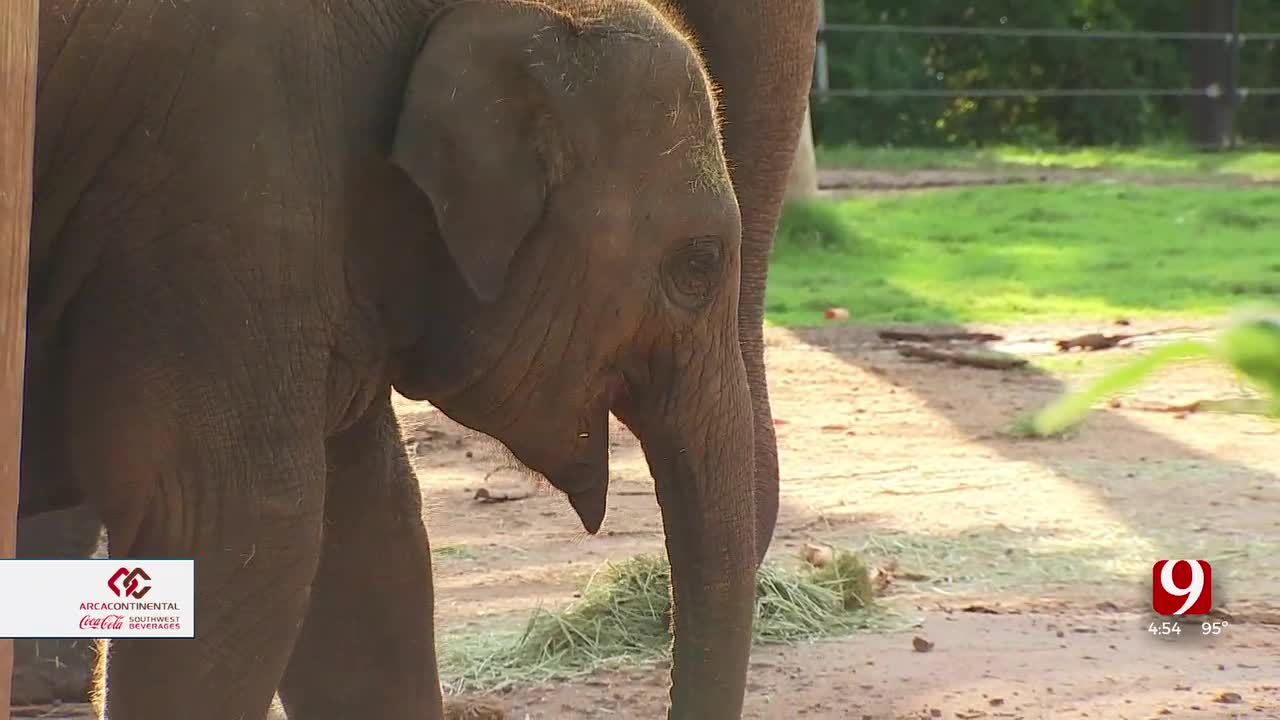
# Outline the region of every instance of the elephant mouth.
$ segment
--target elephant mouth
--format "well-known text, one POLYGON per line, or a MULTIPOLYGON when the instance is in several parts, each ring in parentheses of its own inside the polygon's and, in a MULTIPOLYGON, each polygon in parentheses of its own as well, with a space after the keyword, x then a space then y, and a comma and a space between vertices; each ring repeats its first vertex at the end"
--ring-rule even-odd
MULTIPOLYGON (((488 427, 495 418, 483 413, 473 415, 467 408, 475 409, 476 400, 454 390, 460 383, 442 382, 434 373, 416 371, 429 366, 424 362, 417 347, 390 368, 392 385, 399 394, 411 400, 431 402, 451 418, 477 431, 489 433, 508 447, 520 462, 543 475, 556 488, 565 494, 588 533, 597 534, 605 516, 609 481, 609 417, 614 408, 628 401, 630 384, 622 371, 608 366, 595 374, 594 378, 579 386, 587 390, 585 403, 571 392, 561 393, 567 404, 533 412, 512 422, 502 422, 503 430, 494 435, 488 427)), ((467 387, 475 389, 483 384, 473 376, 466 378, 467 387)))
POLYGON ((573 458, 561 471, 547 474, 548 480, 566 495, 588 534, 596 534, 601 526, 606 512, 609 481, 609 414, 616 404, 627 395, 627 384, 621 373, 611 372, 606 374, 606 378, 595 398, 589 405, 580 425, 573 458))

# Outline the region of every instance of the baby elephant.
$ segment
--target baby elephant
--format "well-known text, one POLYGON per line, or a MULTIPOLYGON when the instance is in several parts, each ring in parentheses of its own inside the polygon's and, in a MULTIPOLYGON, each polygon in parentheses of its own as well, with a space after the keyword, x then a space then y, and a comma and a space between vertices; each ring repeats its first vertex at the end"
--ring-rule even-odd
POLYGON ((752 407, 737 332, 741 224, 718 133, 716 99, 702 61, 675 18, 642 0, 43 0, 41 26, 30 346, 22 494, 24 515, 88 502, 107 528, 112 556, 196 558, 195 640, 116 639, 105 652, 100 702, 113 720, 261 720, 277 688, 292 720, 439 719, 443 709, 435 658, 431 566, 418 489, 389 401, 392 388, 498 440, 565 494, 588 531, 598 530, 607 506, 609 413, 616 413, 640 438, 656 485, 673 572, 674 634, 670 719, 727 720, 740 717, 751 634, 756 547, 752 407))

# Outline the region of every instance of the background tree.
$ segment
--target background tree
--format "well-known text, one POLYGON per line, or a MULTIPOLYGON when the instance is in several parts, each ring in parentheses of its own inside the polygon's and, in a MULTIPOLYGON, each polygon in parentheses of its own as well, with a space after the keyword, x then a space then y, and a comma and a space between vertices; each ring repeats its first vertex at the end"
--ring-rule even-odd
MULTIPOLYGON (((1188 88, 1199 84, 1192 62, 1195 51, 1209 44, 1221 49, 1225 42, 1195 43, 1183 40, 1047 38, 832 32, 826 36, 832 88, 892 89, 1063 88, 1188 88)), ((937 98, 905 97, 837 98, 813 106, 813 127, 818 143, 835 144, 938 146, 1006 143, 1070 145, 1133 144, 1187 139, 1187 129, 1200 103, 1177 97, 1131 96, 1070 98, 937 98)), ((1219 12, 1233 0, 993 0, 958 2, 927 0, 824 0, 828 22, 884 25, 1127 30, 1184 32, 1205 24, 1192 10, 1219 12)), ((1280 142, 1280 96, 1252 96, 1234 111, 1235 132, 1247 142, 1280 142)), ((1239 76, 1242 87, 1280 87, 1280 40, 1252 40, 1241 47, 1239 76)), ((1243 33, 1280 33, 1280 2, 1241 0, 1239 23, 1243 33)))

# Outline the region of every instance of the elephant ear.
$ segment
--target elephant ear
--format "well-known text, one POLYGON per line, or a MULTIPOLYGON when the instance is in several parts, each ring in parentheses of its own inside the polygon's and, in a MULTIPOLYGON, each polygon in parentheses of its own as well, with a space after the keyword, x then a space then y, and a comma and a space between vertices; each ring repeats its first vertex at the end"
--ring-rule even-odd
POLYGON ((555 114, 535 50, 564 26, 541 6, 491 3, 459 3, 434 17, 409 78, 390 156, 430 200, 443 241, 469 288, 485 303, 500 298, 512 259, 542 216, 550 189, 563 173, 564 161, 555 114))

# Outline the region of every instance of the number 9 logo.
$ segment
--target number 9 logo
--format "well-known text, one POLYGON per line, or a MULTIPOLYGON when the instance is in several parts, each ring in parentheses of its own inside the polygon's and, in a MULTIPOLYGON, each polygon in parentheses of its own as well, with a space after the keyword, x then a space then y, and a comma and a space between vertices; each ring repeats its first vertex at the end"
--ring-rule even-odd
POLYGON ((1158 614, 1175 616, 1208 614, 1212 608, 1212 568, 1206 560, 1159 560, 1153 567, 1153 608, 1158 614))

